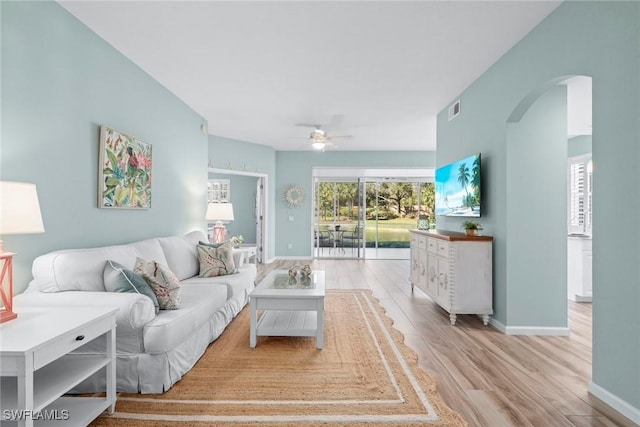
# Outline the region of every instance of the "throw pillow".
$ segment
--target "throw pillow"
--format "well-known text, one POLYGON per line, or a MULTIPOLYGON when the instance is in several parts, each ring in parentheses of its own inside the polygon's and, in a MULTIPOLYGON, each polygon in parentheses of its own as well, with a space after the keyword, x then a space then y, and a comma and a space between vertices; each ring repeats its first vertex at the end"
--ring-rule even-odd
POLYGON ((136 293, 144 295, 150 298, 154 305, 156 315, 159 310, 159 303, 153 291, 145 279, 133 271, 114 261, 107 260, 103 272, 103 277, 106 290, 111 292, 132 293, 136 293))
POLYGON ((173 272, 169 268, 154 261, 147 261, 137 257, 134 268, 134 272, 141 275, 150 286, 157 298, 160 310, 165 309, 171 310, 179 308, 181 292, 180 282, 173 272))
POLYGON ((230 243, 227 241, 228 242, 216 243, 205 242, 203 241, 199 241, 198 244, 201 245, 210 247, 214 248, 218 248, 226 243, 230 243))
POLYGON ((197 249, 200 266, 200 277, 214 277, 232 274, 234 273, 236 269, 233 256, 233 250, 231 245, 227 241, 226 243, 217 248, 206 245, 198 245, 197 249))
MULTIPOLYGON (((234 273, 236 273, 240 270, 237 270, 242 267, 244 263, 244 256, 242 252, 236 251, 238 252, 232 250, 233 254, 234 265, 235 265, 234 273)), ((218 248, 225 244, 233 247, 232 241, 227 241, 220 243, 212 243, 201 241, 199 241, 198 244, 201 245, 214 248, 218 248)))

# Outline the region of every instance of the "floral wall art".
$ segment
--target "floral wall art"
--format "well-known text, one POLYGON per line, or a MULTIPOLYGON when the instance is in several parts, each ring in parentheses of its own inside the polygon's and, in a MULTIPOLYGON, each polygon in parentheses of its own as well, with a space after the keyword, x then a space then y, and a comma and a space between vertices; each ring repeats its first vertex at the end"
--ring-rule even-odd
POLYGON ((100 134, 100 155, 98 201, 98 208, 108 208, 147 209, 151 207, 152 171, 152 145, 119 131, 103 125, 100 134))

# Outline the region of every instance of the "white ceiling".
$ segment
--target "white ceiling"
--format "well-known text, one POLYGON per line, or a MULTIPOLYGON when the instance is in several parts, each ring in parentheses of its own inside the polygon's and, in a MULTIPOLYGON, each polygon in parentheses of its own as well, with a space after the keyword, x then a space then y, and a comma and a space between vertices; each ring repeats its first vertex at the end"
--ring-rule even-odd
POLYGON ((436 115, 555 8, 561 1, 264 1, 88 1, 60 1, 61 5, 204 117, 210 134, 272 146, 278 150, 309 150, 311 145, 305 140, 311 129, 295 125, 299 123, 325 124, 328 135, 351 134, 353 138, 339 143, 338 150, 436 150, 436 115))

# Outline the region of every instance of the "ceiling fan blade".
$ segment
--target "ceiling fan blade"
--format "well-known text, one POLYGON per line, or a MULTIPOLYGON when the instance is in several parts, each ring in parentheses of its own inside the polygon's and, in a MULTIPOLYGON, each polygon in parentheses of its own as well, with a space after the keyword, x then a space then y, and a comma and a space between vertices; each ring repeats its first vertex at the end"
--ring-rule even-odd
POLYGON ((350 139, 354 136, 350 135, 337 135, 333 136, 330 136, 326 138, 329 141, 343 139, 350 139))
POLYGON ((294 125, 297 127, 309 127, 319 129, 323 126, 320 124, 319 124, 301 123, 298 123, 294 125))

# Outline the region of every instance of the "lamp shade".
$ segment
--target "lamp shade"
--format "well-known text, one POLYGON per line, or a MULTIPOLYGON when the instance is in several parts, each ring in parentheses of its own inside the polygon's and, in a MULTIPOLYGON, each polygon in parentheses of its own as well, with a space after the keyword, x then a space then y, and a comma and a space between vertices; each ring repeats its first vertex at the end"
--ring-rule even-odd
POLYGON ((206 221, 234 221, 234 216, 232 203, 209 203, 207 208, 206 217, 206 221))
POLYGON ((44 232, 44 228, 35 184, 6 181, 0 181, 0 235, 11 234, 23 234, 40 233, 44 232))

